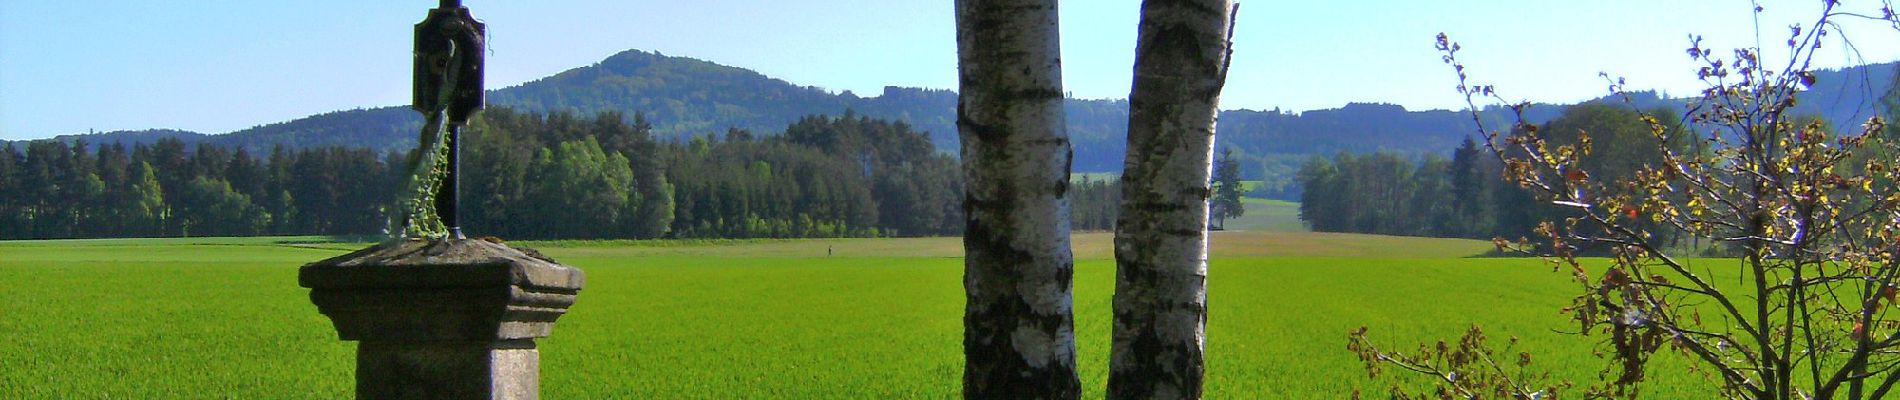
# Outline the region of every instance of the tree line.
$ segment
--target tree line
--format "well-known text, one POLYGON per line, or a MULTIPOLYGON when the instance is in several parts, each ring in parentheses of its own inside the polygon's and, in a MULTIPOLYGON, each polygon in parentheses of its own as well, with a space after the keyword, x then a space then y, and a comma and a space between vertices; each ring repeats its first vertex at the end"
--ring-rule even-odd
MULTIPOLYGON (((1568 211, 1534 199, 1527 191, 1500 179, 1502 169, 1497 157, 1469 137, 1448 158, 1429 153, 1415 160, 1396 153, 1381 152, 1359 155, 1342 153, 1329 157, 1312 156, 1299 169, 1296 179, 1302 187, 1300 211, 1303 222, 1314 231, 1467 238, 1528 237, 1540 221, 1563 219, 1568 211)), ((1567 108, 1558 117, 1536 128, 1552 145, 1578 145, 1586 136, 1593 151, 1578 160, 1584 169, 1605 176, 1629 176, 1645 165, 1661 165, 1661 153, 1654 147, 1651 128, 1641 120, 1636 109, 1600 100, 1567 108)), ((1673 134, 1672 148, 1679 152, 1701 152, 1700 143, 1686 139, 1687 135, 1673 134)), ((1680 119, 1663 109, 1648 113, 1659 118, 1658 125, 1680 130, 1680 119)), ((1513 136, 1524 136, 1532 133, 1520 128, 1513 136)))
POLYGON ((381 225, 380 216, 361 205, 384 203, 394 183, 387 156, 366 150, 339 148, 314 149, 292 152, 279 148, 265 157, 255 157, 242 150, 231 151, 211 144, 189 149, 177 139, 162 139, 150 145, 109 144, 94 146, 82 141, 67 142, 50 140, 27 142, 22 148, 9 144, 0 149, 0 239, 241 235, 268 233, 343 234, 375 232, 381 225))
MULTIPOLYGON (((587 118, 559 112, 543 114, 492 107, 471 121, 462 164, 464 230, 474 234, 526 239, 585 238, 723 238, 959 235, 963 230, 959 163, 905 123, 874 119, 848 112, 839 117, 809 116, 790 124, 782 135, 757 135, 741 128, 681 141, 656 140, 644 115, 603 112, 587 118)), ((0 145, 0 239, 268 235, 374 235, 389 230, 388 212, 407 154, 338 146, 290 151, 280 145, 261 157, 239 148, 165 138, 146 144, 91 144, 81 140, 44 140, 0 145)), ((1113 180, 1074 183, 1076 229, 1103 230, 1113 227, 1119 187, 1113 180)))

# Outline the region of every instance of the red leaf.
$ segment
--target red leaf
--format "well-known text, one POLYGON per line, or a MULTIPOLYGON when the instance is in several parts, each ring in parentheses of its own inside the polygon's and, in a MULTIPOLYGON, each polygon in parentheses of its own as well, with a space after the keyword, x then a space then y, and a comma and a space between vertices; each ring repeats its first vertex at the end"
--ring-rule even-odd
POLYGON ((1580 170, 1572 168, 1574 169, 1569 169, 1566 173, 1566 178, 1572 181, 1581 181, 1587 178, 1587 174, 1580 170))

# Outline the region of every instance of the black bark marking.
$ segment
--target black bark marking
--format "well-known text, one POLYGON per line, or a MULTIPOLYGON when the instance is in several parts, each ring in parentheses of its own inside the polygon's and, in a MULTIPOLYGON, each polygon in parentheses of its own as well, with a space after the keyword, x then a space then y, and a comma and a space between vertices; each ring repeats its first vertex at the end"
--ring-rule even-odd
POLYGON ((1150 8, 1177 8, 1189 10, 1195 13, 1204 15, 1211 14, 1224 14, 1226 10, 1218 7, 1215 7, 1202 1, 1184 0, 1145 0, 1143 4, 1143 12, 1150 8))
POLYGON ((1198 237, 1204 234, 1204 231, 1200 230, 1180 229, 1163 229, 1158 231, 1159 233, 1171 236, 1180 237, 1198 237))
POLYGON ((1012 226, 1019 217, 1052 211, 1066 196, 1066 177, 1047 177, 1048 170, 1025 171, 1021 168, 1040 168, 1060 156, 1066 168, 1073 153, 1063 153, 1071 146, 1062 131, 1046 132, 1062 119, 1059 57, 1044 39, 1054 39, 1055 29, 1055 2, 958 0, 959 81, 961 94, 957 116, 965 172, 965 274, 964 397, 975 399, 1077 399, 1082 391, 1075 370, 1072 315, 1062 308, 1038 310, 1030 301, 1046 293, 1023 293, 1056 285, 1060 297, 1072 293, 1073 262, 1062 253, 1042 254, 1043 241, 1067 236, 1037 237, 1049 226, 1012 226), (1047 347, 1018 349, 1013 337, 1018 330, 1033 330, 1051 340, 1047 347), (1018 107, 1049 112, 1054 121, 1011 120, 1018 107), (1005 159, 1023 156, 1045 159, 1020 164, 1005 159), (1053 133, 1055 138, 1021 135, 1053 133), (1060 332, 1067 332, 1072 339, 1060 339, 1060 332), (1051 179, 1064 185, 1046 185, 1051 179))
POLYGON ((1064 166, 1064 172, 1054 184, 1054 188, 1055 198, 1059 200, 1067 199, 1067 193, 1071 185, 1070 177, 1073 176, 1072 166, 1073 154, 1073 147, 1068 145, 1068 138, 1060 138, 1062 145, 1065 146, 1065 153, 1063 162, 1064 166))
POLYGON ((1044 12, 1052 7, 1036 4, 1026 4, 1010 6, 1004 6, 993 2, 977 2, 977 7, 972 7, 969 13, 959 13, 959 17, 969 19, 969 32, 982 33, 989 33, 1000 32, 1007 33, 1012 31, 997 28, 1006 25, 1011 21, 1017 19, 1010 17, 1023 13, 1029 13, 1044 12), (1002 18, 985 18, 990 16, 1002 16, 1002 18))
MULTIPOLYGON (((1040 265, 1035 255, 1014 245, 1010 238, 1017 236, 1004 222, 1013 209, 1006 201, 984 201, 967 194, 964 207, 969 217, 964 241, 969 258, 966 262, 966 292, 969 297, 966 307, 964 348, 966 361, 964 392, 966 398, 986 399, 993 398, 1073 399, 1080 396, 1080 386, 1072 359, 1056 359, 1049 354, 1020 354, 1012 342, 1012 334, 1020 326, 1031 326, 1046 334, 1073 329, 1072 316, 1064 313, 1045 314, 1036 312, 1017 291, 1017 283, 1024 279, 1018 267, 1040 265), (1029 364, 1027 357, 1051 357, 1043 367, 1036 367, 1029 364)), ((1056 271, 1059 282, 1072 282, 1073 272, 1072 265, 1063 265, 1056 271)), ((1015 194, 1007 185, 998 188, 999 198, 1007 199, 1015 194)), ((1065 285, 1064 292, 1072 292, 1072 286, 1065 285)))
POLYGON ((1063 138, 1066 149, 1064 161, 1064 169, 1063 178, 1065 182, 1073 176, 1073 152, 1074 154, 1073 146, 1068 146, 1067 137, 1063 138))
MULTIPOLYGON (((1152 215, 1153 214, 1176 213, 1189 211, 1189 205, 1181 204, 1177 202, 1145 201, 1138 201, 1136 202, 1124 204, 1124 208, 1152 215)), ((1123 215, 1133 215, 1128 213, 1123 213, 1123 215)))
POLYGON ((1187 197, 1192 198, 1197 198, 1204 201, 1212 197, 1212 188, 1208 186, 1198 186, 1185 189, 1181 192, 1187 197))
MULTIPOLYGON (((1161 316, 1186 309, 1200 316, 1200 325, 1205 326, 1205 306, 1189 302, 1168 302, 1163 298, 1147 297, 1117 299, 1115 314, 1115 333, 1131 332, 1132 336, 1117 338, 1127 349, 1113 354, 1108 397, 1112 399, 1146 399, 1151 397, 1159 386, 1165 383, 1175 387, 1189 399, 1201 399, 1203 392, 1204 361, 1202 352, 1194 350, 1194 343, 1167 343, 1155 329, 1130 329, 1134 327, 1153 327, 1161 316), (1137 304, 1121 304, 1121 300, 1137 304)), ((1118 292, 1124 290, 1123 283, 1130 287, 1153 288, 1160 287, 1173 274, 1167 274, 1157 265, 1118 255, 1118 292)))
MULTIPOLYGON (((991 143, 1001 142, 1008 135, 1008 131, 1000 127, 979 123, 976 119, 969 116, 965 106, 959 102, 957 121, 959 128, 964 134, 963 139, 966 143, 966 148, 971 135, 976 138, 976 144, 980 146, 991 143)), ((964 154, 966 160, 974 155, 964 154)))
MULTIPOLYGON (((1027 140, 1019 142, 1024 145, 1037 146, 1068 146, 1070 143, 1069 139, 1065 137, 1058 137, 1054 138, 1027 140)), ((1072 150, 1070 154, 1072 155, 1072 150)))
POLYGON ((1023 101, 1024 102, 1065 99, 1065 95, 1061 90, 1047 87, 1037 87, 1033 88, 1011 90, 998 93, 1001 97, 1002 101, 1011 102, 1023 101))

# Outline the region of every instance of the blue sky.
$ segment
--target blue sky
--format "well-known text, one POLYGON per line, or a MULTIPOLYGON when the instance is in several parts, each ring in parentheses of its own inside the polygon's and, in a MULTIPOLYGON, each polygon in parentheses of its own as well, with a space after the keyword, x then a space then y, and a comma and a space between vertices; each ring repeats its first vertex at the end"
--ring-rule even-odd
MULTIPOLYGON (((436 0, 344 0, 324 1, 0 0, 0 139, 36 138, 95 130, 170 128, 217 134, 333 110, 406 104, 412 27, 436 0)), ((1338 107, 1348 102, 1387 102, 1415 109, 1462 107, 1450 73, 1432 48, 1433 36, 1445 31, 1464 44, 1466 61, 1477 77, 1515 98, 1566 103, 1606 93, 1598 72, 1627 77, 1632 87, 1688 93, 1699 87, 1684 51, 1689 33, 1705 35, 1707 45, 1720 49, 1757 44, 1750 2, 1730 0, 1480 1, 1243 1, 1232 73, 1222 101, 1223 108, 1306 110, 1338 107)), ((535 1, 465 0, 490 29, 489 87, 505 87, 589 64, 626 49, 652 50, 756 70, 794 83, 875 95, 884 85, 954 88, 956 78, 952 2, 916 0, 555 0, 535 1)), ((1068 0, 1061 5, 1066 91, 1083 98, 1121 98, 1128 92, 1139 0, 1068 0)), ((1900 59, 1900 34, 1880 25, 1848 21, 1848 37, 1866 51, 1856 57, 1834 42, 1818 62, 1825 67, 1900 59)), ((1818 0, 1764 2, 1760 43, 1780 44, 1790 24, 1813 17, 1818 0)), ((1879 5, 1865 0, 1847 0, 1845 8, 1871 11, 1879 5)))

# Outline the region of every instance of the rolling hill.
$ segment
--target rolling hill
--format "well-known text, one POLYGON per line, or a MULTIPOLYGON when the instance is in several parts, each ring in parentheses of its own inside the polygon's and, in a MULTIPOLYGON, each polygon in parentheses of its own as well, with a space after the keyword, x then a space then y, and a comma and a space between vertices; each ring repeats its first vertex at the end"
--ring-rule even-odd
MULTIPOLYGON (((941 151, 956 152, 955 113, 957 95, 951 90, 887 87, 876 96, 864 97, 849 91, 834 93, 814 86, 802 86, 745 69, 689 58, 630 49, 595 63, 512 87, 490 91, 489 104, 536 112, 565 112, 588 114, 610 110, 644 114, 658 137, 676 140, 740 129, 773 135, 798 118, 813 114, 839 115, 848 111, 870 117, 903 121, 928 134, 941 151)), ((1265 181, 1266 193, 1286 195, 1294 170, 1306 157, 1344 152, 1392 151, 1408 155, 1446 154, 1474 130, 1468 113, 1442 110, 1412 111, 1396 105, 1354 103, 1340 108, 1293 113, 1274 110, 1230 110, 1221 112, 1218 136, 1221 145, 1234 147, 1243 158, 1244 176, 1265 181)), ((243 148, 262 155, 272 147, 353 146, 395 151, 412 148, 421 117, 403 105, 330 112, 216 135, 170 130, 125 131, 58 137, 62 140, 83 139, 91 143, 147 143, 165 138, 243 148)), ((1795 113, 1825 116, 1837 126, 1855 126, 1881 109, 1879 99, 1893 81, 1891 62, 1819 73, 1820 83, 1805 93, 1795 113)), ((1127 101, 1070 99, 1067 103, 1068 124, 1075 148, 1075 172, 1118 172, 1122 166, 1127 101)), ((1680 107, 1684 102, 1652 93, 1635 93, 1630 104, 1641 108, 1680 107)), ((1537 105, 1526 116, 1535 123, 1553 118, 1563 106, 1537 105)), ((1484 117, 1503 123, 1506 114, 1492 107, 1484 117)))

